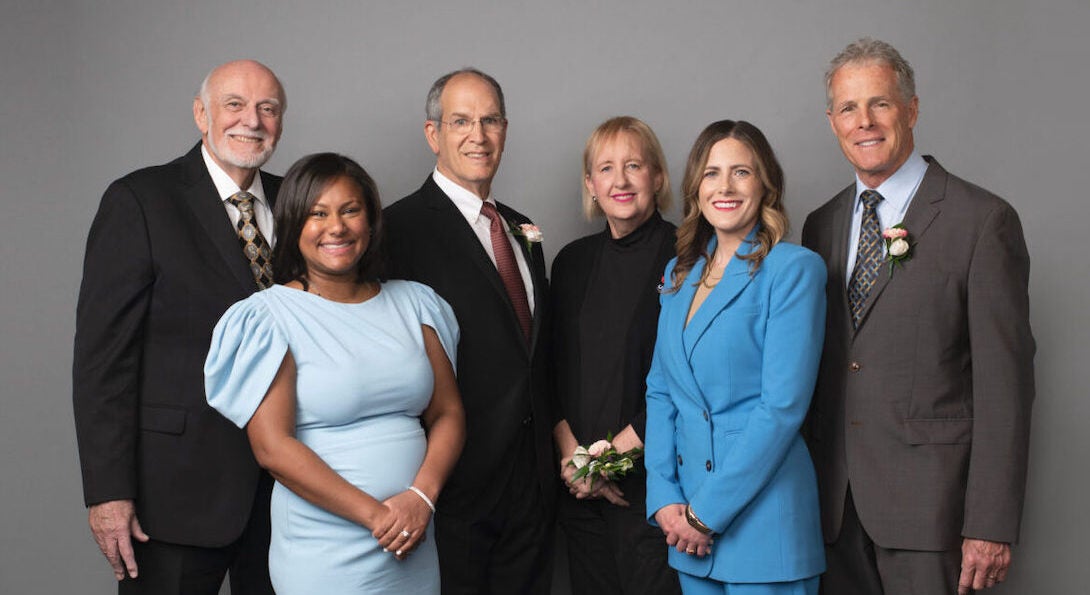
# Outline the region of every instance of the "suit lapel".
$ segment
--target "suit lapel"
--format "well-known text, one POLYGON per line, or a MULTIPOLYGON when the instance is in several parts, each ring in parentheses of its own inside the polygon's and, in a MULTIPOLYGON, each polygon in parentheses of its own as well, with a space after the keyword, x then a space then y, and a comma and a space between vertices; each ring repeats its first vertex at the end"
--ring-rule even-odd
POLYGON ((832 239, 828 261, 829 271, 829 281, 836 290, 835 297, 830 298, 830 307, 836 307, 846 315, 841 318, 846 321, 847 326, 845 336, 849 336, 854 330, 851 323, 850 308, 847 292, 847 281, 850 273, 847 269, 848 248, 851 244, 857 242, 858 238, 850 237, 852 213, 854 204, 854 183, 838 195, 830 223, 832 239))
MULTIPOLYGON (((943 168, 931 158, 927 157, 929 164, 927 171, 914 196, 902 222, 910 234, 910 238, 914 244, 921 242, 931 224, 940 212, 940 203, 944 200, 947 174, 943 168)), ((868 314, 896 273, 890 274, 889 265, 884 263, 877 279, 866 300, 859 329, 865 325, 868 314)), ((911 267, 911 259, 904 264, 911 267)))
MULTIPOLYGON (((687 359, 691 359, 693 351, 705 332, 723 309, 727 307, 750 282, 752 278, 749 274, 749 263, 739 258, 737 253, 729 262, 720 281, 711 291, 687 325, 684 332, 684 351, 687 359)), ((753 248, 749 242, 756 235, 752 232, 739 248, 738 254, 746 254, 753 248)), ((695 265, 688 279, 699 279, 706 262, 702 259, 699 263, 699 271, 695 265)), ((715 242, 714 239, 707 250, 709 254, 714 254, 715 242)), ((692 294, 696 293, 692 283, 688 283, 692 294)), ((691 296, 687 305, 692 303, 691 296)), ((689 312, 687 306, 685 316, 689 312)))
POLYGON ((686 320, 696 289, 694 280, 701 278, 705 263, 705 259, 699 259, 675 293, 669 297, 669 306, 662 309, 660 315, 666 317, 666 325, 656 339, 666 343, 666 347, 662 352, 669 356, 669 364, 666 368, 673 379, 687 396, 698 403, 703 401, 702 393, 693 374, 687 348, 689 342, 687 333, 686 320))
POLYGON ((209 242, 222 259, 226 267, 239 282, 248 294, 257 289, 254 278, 243 254, 236 230, 232 226, 205 165, 199 144, 185 156, 187 177, 182 192, 186 204, 194 214, 208 238, 209 242))
MULTIPOLYGON (((520 237, 509 234, 508 238, 514 247, 522 252, 525 261, 530 272, 535 305, 533 309, 530 345, 532 350, 537 343, 537 338, 541 330, 543 308, 548 298, 547 293, 547 284, 545 276, 543 251, 540 242, 529 243, 520 237)), ((523 222, 519 220, 518 214, 509 207, 497 202, 498 211, 507 223, 508 227, 513 228, 523 222)), ((500 279, 503 296, 507 296, 506 289, 502 287, 502 280, 496 272, 496 278, 500 279)), ((518 323, 512 306, 511 311, 513 319, 518 323)))
MULTIPOLYGON (((451 253, 466 256, 507 306, 507 311, 510 324, 521 337, 521 327, 499 273, 478 238, 461 212, 429 176, 425 183, 428 199, 428 207, 434 211, 441 222, 439 226, 445 240, 444 244, 450 246, 451 253)), ((544 285, 534 278, 535 300, 544 299, 538 288, 544 285)), ((536 334, 539 323, 535 313, 532 330, 532 334, 536 334)), ((534 268, 531 263, 530 269, 533 276, 534 268)), ((507 214, 501 211, 501 215, 507 218, 507 214)), ((539 308, 542 302, 535 301, 539 308)))

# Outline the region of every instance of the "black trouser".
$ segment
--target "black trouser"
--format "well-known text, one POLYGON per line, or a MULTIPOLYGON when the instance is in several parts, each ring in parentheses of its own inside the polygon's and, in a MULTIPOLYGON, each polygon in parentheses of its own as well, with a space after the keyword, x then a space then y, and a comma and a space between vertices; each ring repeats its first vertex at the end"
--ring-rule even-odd
POLYGON ((271 477, 263 473, 248 524, 239 539, 225 547, 211 548, 170 544, 153 539, 145 543, 134 542, 134 550, 139 571, 137 580, 127 578, 118 584, 118 595, 217 595, 225 577, 229 570, 232 595, 270 595, 274 593, 269 579, 268 558, 270 531, 269 507, 273 481, 271 477))
POLYGON ((566 491, 561 496, 558 521, 566 536, 572 591, 573 595, 677 595, 681 593, 676 571, 668 566, 666 537, 660 529, 649 525, 645 511, 646 490, 644 473, 635 473, 618 483, 630 507, 616 506, 603 499, 578 500, 566 491))
POLYGON ((436 542, 439 556, 442 591, 444 595, 469 595, 548 594, 550 590, 554 544, 553 519, 546 513, 537 476, 531 432, 527 428, 515 451, 516 461, 504 486, 482 486, 482 491, 498 489, 503 490, 494 507, 478 519, 461 517, 454 512, 441 509, 435 518, 436 542))

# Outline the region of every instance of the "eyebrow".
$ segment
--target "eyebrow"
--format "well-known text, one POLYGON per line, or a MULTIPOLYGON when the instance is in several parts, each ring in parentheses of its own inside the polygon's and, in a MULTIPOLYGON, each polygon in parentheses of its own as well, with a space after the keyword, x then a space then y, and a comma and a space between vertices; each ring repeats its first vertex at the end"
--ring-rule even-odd
MULTIPOLYGON (((471 115, 461 112, 452 112, 446 117, 457 118, 462 118, 471 119, 471 115)), ((498 112, 489 113, 483 114, 478 118, 486 118, 490 117, 497 118, 502 118, 502 115, 498 112)))
MULTIPOLYGON (((236 99, 247 101, 247 98, 237 93, 229 93, 222 96, 220 100, 224 101, 236 99)), ((278 98, 272 97, 257 100, 255 103, 260 104, 273 104, 278 106, 282 103, 278 98)))

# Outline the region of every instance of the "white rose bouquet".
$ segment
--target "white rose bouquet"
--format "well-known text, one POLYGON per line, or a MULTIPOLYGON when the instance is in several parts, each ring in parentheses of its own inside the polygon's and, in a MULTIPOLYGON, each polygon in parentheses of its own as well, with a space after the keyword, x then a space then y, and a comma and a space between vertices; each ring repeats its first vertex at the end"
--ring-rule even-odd
POLYGON ((612 443, 612 434, 608 434, 606 439, 597 441, 588 447, 580 446, 576 447, 568 465, 576 468, 576 473, 572 476, 572 481, 588 477, 591 486, 597 477, 602 477, 608 480, 615 481, 622 478, 635 467, 635 462, 642 457, 643 451, 639 446, 624 452, 617 452, 612 443))

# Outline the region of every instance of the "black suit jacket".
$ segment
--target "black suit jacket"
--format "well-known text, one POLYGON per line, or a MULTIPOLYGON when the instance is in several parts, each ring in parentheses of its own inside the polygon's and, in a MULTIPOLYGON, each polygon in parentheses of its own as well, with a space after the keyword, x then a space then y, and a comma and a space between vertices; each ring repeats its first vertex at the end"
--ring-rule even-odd
MULTIPOLYGON (((73 377, 73 398, 86 504, 133 498, 143 530, 160 541, 207 547, 223 546, 239 537, 250 515, 260 474, 245 434, 206 404, 203 368, 214 325, 229 306, 257 289, 237 236, 203 161, 199 143, 184 156, 165 165, 142 169, 113 182, 105 193, 89 234, 77 311, 73 377)), ((271 202, 279 188, 280 178, 262 173, 263 189, 271 202)))
MULTIPOLYGON (((429 176, 419 190, 384 209, 390 277, 415 280, 430 286, 452 306, 462 332, 457 354, 457 379, 467 418, 466 446, 440 497, 439 510, 461 517, 474 517, 492 507, 501 495, 496 486, 503 485, 513 465, 527 465, 529 461, 515 459, 523 432, 531 432, 535 456, 534 467, 545 504, 551 511, 556 489, 551 437, 554 418, 550 409, 544 325, 548 298, 543 254, 539 243, 528 250, 521 238, 512 237, 512 248, 523 250, 533 278, 535 306, 531 341, 527 344, 499 274, 465 218, 429 176)), ((500 203, 498 211, 512 225, 531 222, 526 217, 500 203)))
POLYGON ((1034 340, 1030 329, 1028 291, 1029 259, 1017 213, 1002 199, 947 172, 936 160, 926 156, 929 166, 903 220, 913 243, 911 258, 891 274, 885 265, 868 296, 859 329, 852 329, 846 287, 849 238, 855 187, 854 183, 806 218, 802 243, 820 254, 828 265, 826 332, 820 372, 806 428, 818 478, 825 538, 831 544, 839 535, 849 482, 858 516, 874 542, 885 548, 934 551, 958 548, 963 536, 1009 543, 1018 540, 1027 468, 1031 404, 1034 397, 1034 340))

